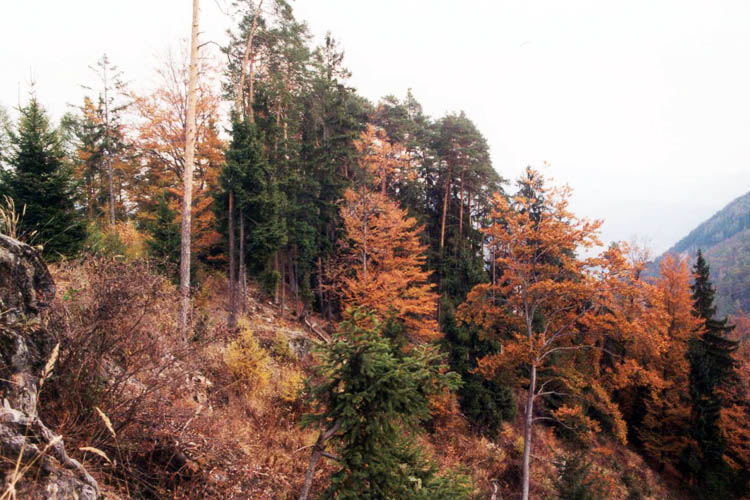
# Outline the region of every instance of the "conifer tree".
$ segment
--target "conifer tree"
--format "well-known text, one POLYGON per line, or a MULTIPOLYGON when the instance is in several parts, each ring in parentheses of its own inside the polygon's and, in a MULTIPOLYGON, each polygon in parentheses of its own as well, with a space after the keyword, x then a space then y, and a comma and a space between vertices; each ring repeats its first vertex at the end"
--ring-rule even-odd
POLYGON ((19 209, 25 206, 25 214, 22 220, 20 231, 27 233, 36 231, 34 243, 43 245, 45 254, 49 259, 61 255, 72 255, 78 250, 86 234, 83 220, 75 205, 75 186, 71 169, 65 164, 60 140, 56 131, 52 129, 45 111, 33 95, 29 103, 21 108, 17 129, 10 132, 10 150, 7 156, 10 170, 1 172, 0 193, 11 197, 19 209))
POLYGON ((406 352, 380 332, 381 328, 376 320, 364 321, 362 311, 352 311, 352 321, 343 322, 334 342, 324 347, 322 364, 318 372, 325 380, 312 389, 317 412, 307 417, 306 424, 321 427, 320 437, 314 447, 300 500, 307 500, 316 464, 323 457, 336 458, 339 466, 332 476, 330 484, 320 498, 346 500, 372 500, 390 498, 403 500, 452 499, 469 498, 469 490, 463 478, 439 474, 435 466, 423 456, 413 440, 413 434, 429 416, 429 397, 447 387, 456 387, 455 374, 445 374, 441 368, 441 356, 430 346, 418 346, 406 352), (337 456, 326 450, 333 444, 337 456), (375 325, 362 329, 362 324, 375 325))
POLYGON ((166 197, 162 195, 156 210, 155 219, 144 224, 146 230, 151 236, 147 243, 151 255, 157 260, 157 264, 163 271, 171 273, 173 277, 176 277, 175 271, 179 263, 180 255, 180 224, 176 223, 177 212, 170 207, 166 197))
POLYGON ((737 381, 736 364, 733 354, 739 344, 727 338, 727 334, 735 327, 727 325, 727 318, 716 320, 715 291, 710 281, 710 268, 699 250, 694 268, 694 282, 691 287, 694 303, 694 313, 702 322, 701 329, 690 341, 687 355, 690 365, 690 395, 692 404, 690 433, 696 445, 688 447, 685 453, 686 466, 691 478, 694 497, 700 500, 724 499, 730 496, 734 480, 734 473, 725 460, 726 438, 721 431, 720 422, 721 412, 725 404, 722 388, 729 387, 737 381))

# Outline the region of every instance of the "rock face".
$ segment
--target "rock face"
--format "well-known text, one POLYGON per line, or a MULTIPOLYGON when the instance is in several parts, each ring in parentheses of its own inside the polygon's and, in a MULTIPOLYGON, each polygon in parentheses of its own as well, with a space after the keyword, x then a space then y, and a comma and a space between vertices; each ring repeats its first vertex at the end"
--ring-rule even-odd
POLYGON ((17 498, 60 500, 65 499, 96 500, 101 498, 96 482, 77 461, 67 456, 61 436, 56 436, 38 417, 37 406, 41 375, 54 350, 55 340, 40 324, 38 316, 40 309, 50 304, 55 294, 55 284, 37 249, 0 234, 0 400, 0 451, 5 482, 1 492, 11 489, 15 490, 17 498), (14 468, 20 454, 21 460, 20 474, 14 468))

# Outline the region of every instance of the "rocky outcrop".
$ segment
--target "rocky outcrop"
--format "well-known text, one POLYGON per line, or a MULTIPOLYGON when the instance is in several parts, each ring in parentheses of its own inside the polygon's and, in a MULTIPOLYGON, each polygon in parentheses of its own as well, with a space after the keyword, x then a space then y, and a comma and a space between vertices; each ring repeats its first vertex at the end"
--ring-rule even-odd
POLYGON ((5 482, 2 491, 13 490, 16 498, 60 500, 65 499, 95 500, 101 498, 96 482, 77 461, 68 456, 61 437, 54 434, 38 417, 37 405, 42 376, 55 348, 55 339, 40 325, 39 310, 50 304, 55 294, 54 282, 37 249, 0 234, 0 400, 0 451, 5 482))

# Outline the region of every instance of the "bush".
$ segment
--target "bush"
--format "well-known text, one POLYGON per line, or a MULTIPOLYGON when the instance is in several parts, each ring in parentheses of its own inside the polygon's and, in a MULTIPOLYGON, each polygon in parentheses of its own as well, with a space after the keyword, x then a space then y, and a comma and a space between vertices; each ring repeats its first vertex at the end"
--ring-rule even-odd
POLYGON ((253 332, 245 321, 241 321, 239 334, 236 340, 229 345, 225 354, 225 362, 236 379, 242 383, 256 390, 263 391, 268 385, 271 373, 269 364, 270 360, 268 352, 260 346, 253 332))

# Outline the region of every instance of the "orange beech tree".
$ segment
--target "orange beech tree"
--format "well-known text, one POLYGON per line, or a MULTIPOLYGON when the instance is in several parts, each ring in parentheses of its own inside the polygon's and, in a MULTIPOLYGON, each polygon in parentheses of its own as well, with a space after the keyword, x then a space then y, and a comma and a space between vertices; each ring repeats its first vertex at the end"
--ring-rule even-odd
POLYGON ((346 308, 361 308, 372 310, 381 321, 393 318, 402 323, 407 333, 415 335, 418 339, 427 340, 435 338, 438 333, 436 317, 437 297, 433 285, 428 283, 429 272, 424 270, 426 246, 420 242, 421 226, 385 194, 363 190, 359 193, 349 188, 345 193, 341 209, 346 245, 341 264, 347 268, 341 282, 343 303, 346 308))
MULTIPOLYGON (((134 96, 137 119, 135 130, 135 146, 141 159, 141 172, 138 179, 135 196, 139 215, 143 222, 151 222, 155 219, 160 198, 166 192, 170 208, 178 214, 183 192, 182 176, 185 163, 185 150, 187 126, 188 63, 170 56, 158 70, 161 84, 153 93, 141 96, 134 96)), ((193 176, 193 189, 191 222, 193 255, 203 259, 210 258, 212 249, 220 242, 211 192, 218 184, 218 176, 223 160, 223 143, 219 136, 217 122, 220 112, 221 101, 218 86, 214 77, 217 70, 203 60, 199 65, 200 80, 197 87, 195 153, 193 176)))
POLYGON ((601 312, 607 296, 600 285, 601 270, 608 262, 600 256, 585 257, 578 255, 600 244, 597 235, 601 222, 577 218, 568 208, 569 188, 548 189, 541 174, 529 168, 518 182, 519 190, 510 200, 495 194, 491 217, 493 222, 485 232, 494 248, 498 273, 495 282, 475 286, 459 309, 459 320, 477 325, 488 335, 500 339, 502 348, 499 353, 486 356, 478 361, 478 370, 489 377, 501 374, 520 381, 528 388, 525 407, 522 477, 522 499, 528 500, 533 424, 540 420, 555 420, 565 427, 589 438, 599 425, 586 414, 588 405, 595 405, 610 415, 616 435, 624 441, 624 431, 617 411, 605 390, 593 380, 577 369, 576 355, 597 346, 586 324, 601 312), (554 399, 556 408, 545 414, 534 414, 541 399, 554 399))

